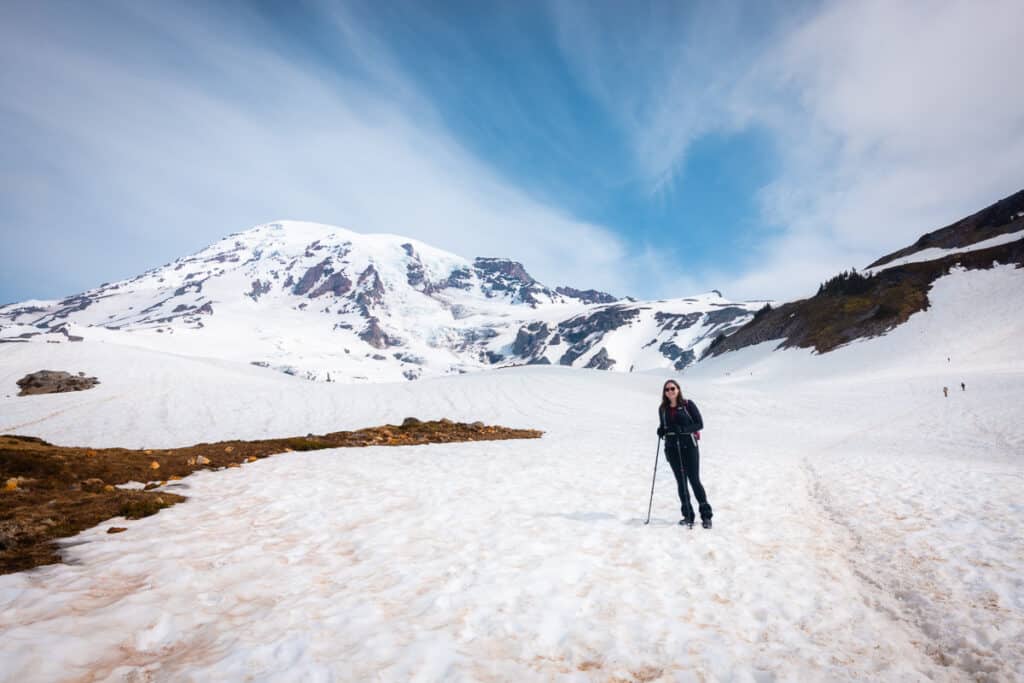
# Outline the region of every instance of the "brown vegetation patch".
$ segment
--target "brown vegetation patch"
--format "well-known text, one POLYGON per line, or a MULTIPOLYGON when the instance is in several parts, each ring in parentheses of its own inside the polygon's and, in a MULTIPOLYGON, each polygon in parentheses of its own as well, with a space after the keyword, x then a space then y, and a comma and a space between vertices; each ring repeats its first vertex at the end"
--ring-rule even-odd
POLYGON ((170 449, 138 449, 71 447, 55 446, 32 436, 0 435, 0 575, 61 561, 51 541, 73 535, 119 515, 131 519, 149 516, 186 498, 163 490, 151 490, 202 469, 223 469, 287 451, 301 451, 345 447, 417 445, 430 443, 539 438, 543 432, 445 420, 422 422, 410 417, 400 425, 387 425, 353 431, 254 441, 227 441, 170 449), (115 486, 133 481, 148 483, 145 490, 124 490, 115 486))

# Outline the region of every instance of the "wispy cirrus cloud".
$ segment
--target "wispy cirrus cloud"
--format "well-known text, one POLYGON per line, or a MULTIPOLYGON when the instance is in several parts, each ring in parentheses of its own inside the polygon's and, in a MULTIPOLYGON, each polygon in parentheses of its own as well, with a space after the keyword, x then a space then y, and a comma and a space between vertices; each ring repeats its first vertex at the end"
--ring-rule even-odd
POLYGON ((282 48, 283 38, 257 14, 236 9, 230 18, 179 6, 107 4, 8 7, 0 24, 0 113, 6 143, 24 142, 24 165, 12 156, 2 164, 8 182, 0 191, 5 273, 23 280, 24 297, 33 279, 66 285, 64 290, 40 286, 50 297, 137 272, 204 245, 225 234, 276 218, 298 218, 336 224, 362 231, 406 234, 465 255, 501 255, 521 259, 541 279, 624 292, 634 284, 620 264, 629 257, 624 241, 604 227, 575 218, 526 194, 468 151, 444 128, 430 102, 353 13, 330 7, 317 17, 322 44, 344 69, 305 59, 301 50, 282 48), (26 270, 29 254, 47 254, 26 270))
POLYGON ((803 278, 815 271, 788 254, 817 251, 819 269, 866 265, 874 258, 1024 187, 1024 90, 1014 85, 1024 80, 1016 28, 1024 22, 1024 4, 1008 0, 982 4, 961 1, 896 3, 856 2, 830 4, 786 37, 754 69, 743 95, 750 112, 775 111, 782 115, 768 122, 780 142, 781 173, 762 193, 765 219, 785 228, 778 238, 765 243, 768 267, 743 275, 753 288, 786 278, 803 278))
POLYGON ((765 8, 742 8, 728 3, 698 2, 690 3, 651 3, 627 10, 609 3, 596 12, 594 4, 552 3, 550 11, 563 55, 598 103, 611 112, 632 148, 635 170, 653 195, 668 188, 678 173, 693 142, 710 133, 737 131, 750 123, 749 114, 734 106, 733 95, 736 85, 785 28, 797 20, 792 3, 786 13, 765 8))
POLYGON ((747 298, 802 296, 838 269, 862 264, 1019 188, 1024 177, 1024 97, 1015 29, 1024 23, 1024 5, 1016 0, 764 3, 742 7, 706 2, 644 5, 552 3, 543 10, 486 11, 450 6, 305 5, 285 11, 264 5, 174 5, 110 1, 93 3, 7 3, 0 11, 0 298, 58 295, 137 272, 203 246, 226 233, 283 216, 321 221, 363 231, 407 234, 463 255, 501 255, 520 259, 541 280, 643 296, 679 296, 714 287, 747 298), (732 225, 715 224, 715 196, 690 222, 670 214, 690 211, 695 200, 675 201, 708 167, 708 148, 762 164, 771 171, 741 183, 732 225), (746 155, 715 140, 755 140, 765 148, 746 155))
POLYGON ((749 237, 747 253, 731 263, 703 264, 692 276, 701 283, 720 282, 735 295, 789 297, 811 294, 815 283, 841 268, 865 265, 876 257, 1023 187, 1024 179, 1024 67, 1019 57, 1019 26, 1024 25, 1024 5, 1015 0, 888 3, 856 0, 805 5, 794 13, 793 6, 763 5, 762 30, 754 31, 748 19, 717 7, 658 8, 625 24, 624 41, 607 40, 619 27, 577 5, 559 4, 556 14, 564 51, 590 85, 595 98, 617 114, 632 143, 638 170, 655 192, 684 168, 691 143, 709 133, 756 129, 769 136, 777 155, 775 176, 759 193, 762 230, 749 237))

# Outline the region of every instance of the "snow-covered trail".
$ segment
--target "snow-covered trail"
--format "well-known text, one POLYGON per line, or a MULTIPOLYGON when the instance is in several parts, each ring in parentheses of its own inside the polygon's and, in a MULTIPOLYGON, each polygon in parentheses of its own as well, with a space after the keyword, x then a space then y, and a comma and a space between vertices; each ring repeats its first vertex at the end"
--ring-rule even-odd
POLYGON ((793 388, 782 403, 772 404, 771 413, 786 424, 802 424, 793 433, 812 507, 850 544, 845 560, 865 585, 865 597, 876 602, 876 607, 920 631, 919 645, 932 658, 962 675, 984 680, 1019 680, 1024 674, 1024 546, 1024 525, 1019 512, 1024 509, 1024 470, 1020 456, 1024 449, 1024 428, 1011 415, 1019 409, 1024 374, 980 377, 975 393, 959 391, 945 400, 930 379, 892 387, 855 382, 840 383, 826 400, 814 387, 793 388), (809 415, 819 415, 816 431, 803 421, 809 415), (834 415, 832 426, 824 415, 834 415))
POLYGON ((627 680, 1019 680, 1024 677, 1023 495, 1024 373, 1019 352, 988 335, 945 336, 927 328, 947 314, 968 325, 970 319, 936 295, 936 308, 884 338, 813 359, 804 352, 732 354, 683 376, 683 385, 706 416, 701 473, 716 513, 713 531, 681 529, 671 472, 661 460, 651 526, 643 526, 656 443, 654 411, 663 377, 531 367, 396 385, 345 386, 306 383, 259 369, 95 344, 20 346, 0 353, 0 382, 45 367, 98 374, 104 384, 84 394, 0 399, 0 433, 14 426, 59 443, 161 447, 229 437, 297 434, 398 421, 409 415, 483 421, 546 429, 541 440, 289 453, 223 472, 201 472, 179 483, 190 500, 107 536, 108 522, 73 539, 67 549, 68 564, 0 577, 0 680, 380 680, 384 681, 627 680), (968 342, 1007 353, 972 355, 968 342))

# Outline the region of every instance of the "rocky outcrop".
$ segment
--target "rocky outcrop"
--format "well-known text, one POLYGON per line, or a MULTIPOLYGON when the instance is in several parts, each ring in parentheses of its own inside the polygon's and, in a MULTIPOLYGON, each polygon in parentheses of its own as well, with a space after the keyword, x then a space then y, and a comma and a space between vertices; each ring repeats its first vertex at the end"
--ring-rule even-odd
POLYGON ((550 331, 545 323, 541 322, 534 322, 520 328, 512 345, 512 351, 517 356, 525 358, 531 358, 537 355, 543 350, 545 342, 550 334, 550 331))
MULTIPOLYGON (((258 301, 259 298, 270 291, 271 287, 271 283, 268 281, 262 281, 258 279, 252 281, 250 291, 245 294, 254 301, 258 301)), ((178 306, 175 310, 176 313, 182 306, 178 306)))
POLYGON ((443 282, 443 287, 447 287, 464 290, 470 289, 472 285, 472 272, 467 268, 459 268, 451 271, 448 278, 443 282))
MULTIPOLYGON (((190 293, 201 293, 205 279, 199 279, 201 280, 190 281, 179 287, 174 292, 174 296, 182 296, 190 293)), ((189 280, 194 276, 188 275, 185 280, 189 280)))
POLYGON ((706 322, 711 325, 722 325, 735 323, 738 320, 747 318, 751 315, 749 311, 745 309, 733 306, 727 306, 707 312, 706 322))
POLYGON ((941 229, 922 235, 914 244, 884 256, 870 264, 867 268, 875 268, 925 249, 932 248, 948 249, 968 246, 1000 235, 1024 230, 1024 189, 997 202, 974 214, 941 229))
POLYGON ((556 292, 564 296, 577 299, 584 303, 595 304, 614 303, 619 299, 611 294, 592 289, 584 290, 579 290, 571 287, 563 286, 555 289, 556 292))
POLYGON ((696 324, 701 320, 703 313, 697 312, 683 314, 669 313, 657 311, 654 316, 662 331, 678 331, 686 329, 696 324))
POLYGON ((608 356, 607 349, 602 347, 588 362, 585 367, 589 369, 609 370, 615 365, 616 361, 608 356))
POLYGON ((525 285, 536 282, 533 277, 529 275, 521 263, 507 259, 486 257, 477 257, 474 262, 474 267, 483 277, 496 276, 496 280, 512 281, 525 285))
POLYGON ((610 306, 589 314, 574 317, 559 324, 558 328, 561 339, 570 344, 559 360, 560 365, 572 365, 575 360, 586 353, 603 338, 604 334, 628 324, 640 315, 639 309, 622 306, 610 306))
POLYGON ((482 283, 483 290, 486 296, 492 297, 505 294, 511 298, 534 306, 541 302, 540 296, 545 295, 551 298, 552 292, 539 283, 531 276, 527 272, 521 263, 507 259, 479 257, 475 259, 473 267, 482 283))
POLYGON ((27 375, 16 382, 20 389, 19 396, 41 394, 58 393, 88 390, 100 382, 96 377, 88 377, 80 372, 76 376, 64 371, 56 371, 42 370, 27 375))
POLYGON ((659 347, 659 353, 673 361, 673 366, 675 370, 680 371, 695 361, 695 353, 689 349, 683 349, 671 341, 665 341, 659 347))
POLYGON ((306 295, 323 276, 325 273, 329 273, 334 270, 330 265, 330 259, 324 259, 324 260, 309 268, 303 275, 293 288, 292 293, 298 296, 306 295))
POLYGON ((360 274, 356 285, 359 292, 356 297, 357 304, 365 311, 374 306, 378 306, 384 304, 385 289, 376 268, 371 264, 360 274))
POLYGON ((58 309, 44 316, 35 322, 36 327, 42 329, 46 329, 56 322, 58 325, 74 313, 79 312, 84 310, 94 303, 93 298, 86 294, 83 294, 67 298, 58 303, 58 309))
POLYGON ((397 345, 396 341, 381 329, 378 318, 372 317, 368 321, 366 327, 359 334, 359 338, 375 348, 382 349, 397 345))
POLYGON ((465 351, 476 345, 484 345, 489 340, 497 336, 498 332, 492 328, 488 327, 482 327, 478 328, 469 328, 457 331, 458 339, 456 348, 460 351, 465 351))
POLYGON ((51 332, 62 334, 69 342, 81 342, 84 338, 79 335, 75 335, 71 334, 67 327, 67 323, 63 323, 59 326, 51 329, 51 332))
POLYGON ((431 288, 429 283, 426 278, 422 263, 417 260, 407 263, 406 268, 406 275, 407 283, 413 288, 426 293, 430 293, 431 288))
POLYGON ((427 278, 423 264, 411 243, 406 243, 401 246, 411 260, 406 265, 406 279, 409 286, 428 295, 433 293, 438 289, 427 278))
POLYGON ((333 273, 315 290, 309 296, 309 298, 316 298, 328 293, 338 297, 343 296, 351 290, 352 283, 343 272, 338 271, 333 273))

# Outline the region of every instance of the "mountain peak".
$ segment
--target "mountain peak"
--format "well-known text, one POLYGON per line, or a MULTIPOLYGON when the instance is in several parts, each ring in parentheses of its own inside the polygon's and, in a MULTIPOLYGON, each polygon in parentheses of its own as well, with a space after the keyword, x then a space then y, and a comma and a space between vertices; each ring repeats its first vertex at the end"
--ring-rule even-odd
POLYGON ((754 314, 747 305, 701 299, 646 303, 621 300, 601 291, 563 286, 553 290, 531 276, 523 264, 510 258, 478 257, 471 261, 398 234, 364 234, 326 224, 281 220, 229 235, 200 251, 125 281, 107 284, 60 301, 0 307, 0 341, 24 342, 102 339, 159 349, 243 361, 314 379, 391 381, 525 363, 544 363, 617 370, 669 367, 682 370, 719 333, 733 329, 754 314), (640 350, 633 347, 639 338, 650 339, 640 350))

